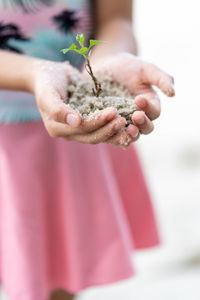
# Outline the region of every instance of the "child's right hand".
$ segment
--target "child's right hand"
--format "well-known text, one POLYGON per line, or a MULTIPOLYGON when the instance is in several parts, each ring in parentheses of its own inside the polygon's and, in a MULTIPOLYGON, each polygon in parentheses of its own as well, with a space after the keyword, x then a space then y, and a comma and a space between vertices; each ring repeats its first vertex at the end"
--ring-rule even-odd
MULTIPOLYGON (((108 143, 112 143, 112 137, 117 134, 124 126, 126 122, 124 118, 117 116, 117 111, 113 108, 106 109, 101 113, 97 119, 82 120, 79 114, 63 102, 67 95, 67 87, 69 80, 69 71, 76 72, 78 71, 67 63, 57 63, 45 61, 40 61, 35 63, 34 72, 34 79, 33 90, 36 98, 37 104, 45 126, 48 132, 51 137, 60 137, 65 139, 77 141, 82 143, 95 144, 103 142, 108 143)), ((122 135, 123 141, 131 140, 125 130, 122 135)), ((137 135, 138 131, 137 127, 135 126, 134 135, 137 135)), ((122 146, 124 145, 118 144, 122 146)))

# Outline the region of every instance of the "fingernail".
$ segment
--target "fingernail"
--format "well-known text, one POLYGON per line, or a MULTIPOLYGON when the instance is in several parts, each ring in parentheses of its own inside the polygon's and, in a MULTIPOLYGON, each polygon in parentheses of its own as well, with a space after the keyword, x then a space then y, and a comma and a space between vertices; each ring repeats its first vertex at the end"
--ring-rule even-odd
POLYGON ((115 124, 114 128, 117 132, 119 130, 124 126, 122 124, 118 123, 116 124, 115 124))
POLYGON ((115 115, 112 113, 110 113, 105 116, 105 117, 107 121, 109 121, 113 119, 115 115))
POLYGON ((78 123, 79 120, 77 116, 73 114, 68 114, 66 120, 68 124, 72 127, 77 127, 78 123))
POLYGON ((137 132, 133 134, 131 134, 132 139, 133 138, 136 138, 138 136, 138 132, 137 132))
POLYGON ((144 117, 141 118, 136 121, 136 123, 140 125, 144 124, 145 120, 144 117))
POLYGON ((173 88, 167 91, 167 96, 171 97, 175 95, 175 92, 173 88))
POLYGON ((112 120, 116 114, 116 111, 113 109, 107 109, 104 114, 104 116, 106 119, 107 120, 112 120))
POLYGON ((147 103, 146 104, 146 100, 142 99, 140 99, 139 104, 140 108, 145 108, 147 103))

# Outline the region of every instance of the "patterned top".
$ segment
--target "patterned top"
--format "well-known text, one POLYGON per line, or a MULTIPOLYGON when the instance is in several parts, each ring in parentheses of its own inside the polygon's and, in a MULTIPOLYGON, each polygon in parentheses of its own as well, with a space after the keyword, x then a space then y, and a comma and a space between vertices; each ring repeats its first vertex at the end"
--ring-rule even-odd
MULTIPOLYGON (((81 66, 82 58, 71 52, 65 55, 60 52, 61 48, 65 48, 75 41, 75 34, 82 32, 89 36, 90 32, 90 9, 88 0, 4 0, 0 0, 0 48, 2 49, 24 54, 35 57, 56 61, 61 61, 68 60, 76 67, 81 66)), ((28 93, 8 91, 0 91, 0 123, 24 122, 40 120, 41 118, 35 102, 34 96, 28 93)))

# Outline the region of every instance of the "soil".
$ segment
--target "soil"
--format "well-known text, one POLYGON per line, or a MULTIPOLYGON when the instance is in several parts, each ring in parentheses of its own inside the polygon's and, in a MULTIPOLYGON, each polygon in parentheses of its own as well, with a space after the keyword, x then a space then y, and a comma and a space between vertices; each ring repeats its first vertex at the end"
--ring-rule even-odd
POLYGON ((134 98, 128 90, 123 86, 115 82, 110 75, 101 75, 97 76, 98 81, 101 83, 102 91, 98 98, 94 96, 92 91, 94 84, 91 78, 85 78, 78 72, 70 75, 70 84, 68 87, 68 97, 65 103, 70 105, 74 110, 78 111, 83 118, 89 117, 90 118, 97 118, 98 114, 104 109, 109 107, 113 107, 117 109, 119 115, 126 119, 128 125, 132 123, 131 117, 134 111, 138 110, 138 108, 134 102, 134 98))

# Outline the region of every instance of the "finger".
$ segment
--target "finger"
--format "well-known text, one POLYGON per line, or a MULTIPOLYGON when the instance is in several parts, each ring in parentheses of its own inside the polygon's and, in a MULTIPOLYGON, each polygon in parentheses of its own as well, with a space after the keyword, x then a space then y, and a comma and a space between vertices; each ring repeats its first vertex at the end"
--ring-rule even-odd
POLYGON ((126 131, 131 138, 133 142, 137 140, 139 136, 140 132, 139 133, 139 128, 136 126, 132 124, 131 124, 127 127, 126 131))
POLYGON ((160 116, 161 111, 160 100, 157 94, 152 90, 152 92, 141 95, 136 96, 134 100, 134 101, 140 110, 144 111, 150 120, 154 120, 160 116))
POLYGON ((137 141, 139 137, 139 130, 136 126, 132 125, 129 125, 126 130, 122 130, 124 131, 118 133, 112 137, 107 140, 106 143, 113 144, 113 145, 123 147, 121 148, 125 149, 133 142, 137 141))
POLYGON ((109 123, 111 123, 108 127, 109 121, 107 120, 104 125, 101 122, 101 127, 95 131, 92 132, 94 132, 94 136, 89 132, 83 132, 83 130, 80 125, 78 128, 73 128, 68 125, 69 124, 64 124, 57 122, 53 120, 46 120, 45 125, 46 128, 48 132, 51 137, 57 137, 65 138, 69 139, 70 136, 77 136, 76 140, 80 141, 88 139, 88 140, 94 137, 98 140, 98 136, 101 133, 105 132, 105 134, 107 134, 111 135, 110 133, 105 130, 110 129, 108 128, 112 129, 112 125, 116 120, 116 125, 121 122, 120 119, 123 119, 122 123, 123 124, 118 126, 121 130, 121 127, 125 126, 126 122, 125 119, 118 117, 117 119, 112 119, 114 120, 109 123), (102 131, 100 130, 103 129, 102 131))
POLYGON ((117 117, 117 110, 114 108, 107 108, 99 113, 99 114, 95 116, 95 115, 84 118, 81 124, 81 128, 83 133, 89 133, 94 131, 102 127, 117 117))
POLYGON ((143 72, 143 80, 148 84, 154 85, 156 86, 166 94, 167 96, 172 97, 175 95, 174 85, 174 81, 173 77, 163 71, 154 65, 149 63, 144 63, 143 72))
POLYGON ((50 136, 54 138, 60 138, 58 137, 65 138, 69 138, 69 137, 76 129, 71 127, 67 124, 64 124, 56 122, 52 120, 46 120, 44 123, 45 126, 50 136))
POLYGON ((107 124, 103 127, 91 133, 87 134, 74 135, 74 140, 84 143, 93 144, 97 144, 103 142, 104 142, 119 131, 125 126, 126 122, 125 118, 119 117, 116 119, 115 119, 107 124))
POLYGON ((67 124, 73 128, 75 128, 79 126, 81 122, 81 118, 79 114, 75 111, 68 105, 64 103, 59 94, 54 90, 50 90, 45 93, 46 94, 41 96, 41 99, 39 99, 39 105, 41 112, 41 113, 45 113, 49 120, 50 119, 60 123, 67 124))
POLYGON ((107 109, 96 118, 82 120, 82 122, 79 126, 75 128, 66 124, 57 122, 51 119, 49 123, 48 121, 48 127, 50 127, 46 129, 51 132, 50 135, 54 137, 67 137, 70 135, 85 135, 95 131, 103 127, 108 123, 117 117, 117 111, 114 109, 107 109))
POLYGON ((144 134, 148 134, 152 132, 154 128, 154 126, 150 119, 146 116, 144 112, 140 111, 135 111, 132 116, 132 120, 135 126, 136 125, 139 129, 140 133, 144 134))

